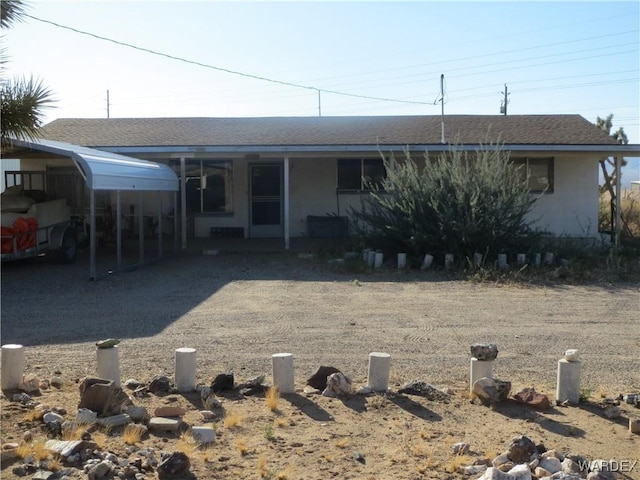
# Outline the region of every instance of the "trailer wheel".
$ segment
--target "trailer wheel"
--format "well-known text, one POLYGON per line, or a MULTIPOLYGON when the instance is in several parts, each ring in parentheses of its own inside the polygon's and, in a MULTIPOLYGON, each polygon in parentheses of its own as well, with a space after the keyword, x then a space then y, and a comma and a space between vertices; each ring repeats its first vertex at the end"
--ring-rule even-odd
POLYGON ((69 264, 74 263, 76 258, 78 246, 77 237, 75 230, 71 228, 67 228, 64 232, 62 240, 60 249, 58 250, 60 262, 64 264, 69 264))

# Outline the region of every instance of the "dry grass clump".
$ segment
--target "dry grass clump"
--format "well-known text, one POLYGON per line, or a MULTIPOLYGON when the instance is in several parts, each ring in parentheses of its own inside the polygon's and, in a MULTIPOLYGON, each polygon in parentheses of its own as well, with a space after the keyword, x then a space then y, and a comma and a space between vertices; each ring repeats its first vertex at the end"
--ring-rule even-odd
POLYGON ((140 442, 142 437, 146 430, 139 425, 134 424, 130 424, 125 427, 123 434, 123 440, 125 444, 130 445, 134 445, 140 442))
POLYGON ((467 455, 452 455, 444 467, 445 472, 450 473, 456 473, 459 469, 471 464, 473 461, 473 459, 467 455))
POLYGON ((24 420, 28 422, 38 421, 42 421, 41 420, 44 415, 44 411, 39 409, 33 409, 31 410, 30 410, 24 414, 24 420))
POLYGON ((16 450, 16 454, 18 458, 23 459, 30 455, 32 447, 32 445, 28 443, 21 443, 16 450))
POLYGON ((85 432, 85 430, 82 426, 78 425, 73 425, 73 424, 67 428, 63 429, 62 436, 63 440, 68 441, 80 440, 85 432))
POLYGON ((46 439, 40 439, 32 443, 32 448, 33 454, 37 462, 38 461, 42 461, 47 459, 51 456, 51 452, 45 448, 46 439))
POLYGON ((189 432, 187 432, 182 434, 176 443, 176 450, 184 453, 190 458, 194 458, 198 450, 199 445, 198 443, 189 432))
POLYGON ((246 418, 241 412, 234 410, 227 410, 224 417, 223 424, 225 428, 232 429, 240 426, 244 422, 246 418))
POLYGON ((260 455, 258 459, 257 468, 257 472, 260 478, 264 478, 268 476, 270 472, 268 471, 266 458, 264 455, 260 455))
POLYGON ((280 396, 278 388, 272 387, 267 390, 265 397, 266 404, 268 409, 272 412, 278 412, 278 407, 280 396))
POLYGON ((245 456, 250 452, 246 437, 241 437, 236 440, 236 448, 239 452, 241 456, 245 456))

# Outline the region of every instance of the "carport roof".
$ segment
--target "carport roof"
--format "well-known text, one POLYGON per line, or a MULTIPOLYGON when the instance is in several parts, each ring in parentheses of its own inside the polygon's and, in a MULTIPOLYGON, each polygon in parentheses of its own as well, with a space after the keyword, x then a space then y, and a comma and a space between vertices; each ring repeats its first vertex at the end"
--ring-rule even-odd
POLYGON ((178 179, 175 173, 166 165, 161 164, 62 142, 40 139, 30 140, 11 140, 14 145, 48 153, 71 157, 80 171, 88 186, 94 190, 127 190, 150 191, 177 191, 179 187, 178 179))

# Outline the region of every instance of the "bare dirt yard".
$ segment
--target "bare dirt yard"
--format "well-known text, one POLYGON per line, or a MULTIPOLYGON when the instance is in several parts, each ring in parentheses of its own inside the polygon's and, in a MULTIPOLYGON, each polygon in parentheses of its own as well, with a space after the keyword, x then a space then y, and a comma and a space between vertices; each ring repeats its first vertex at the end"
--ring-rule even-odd
MULTIPOLYGON (((191 253, 159 261, 138 270, 117 274, 91 283, 84 260, 69 268, 44 259, 2 265, 1 343, 25 345, 25 372, 44 380, 61 377, 62 388, 44 388, 32 399, 62 412, 65 420, 75 420, 79 399, 78 382, 83 377, 96 375, 96 340, 117 337, 122 381, 133 378, 145 384, 160 373, 173 380, 176 348, 191 347, 197 349, 197 382, 209 386, 216 375, 232 370, 237 384, 264 373, 268 384, 272 383, 271 355, 285 351, 294 355, 296 394, 284 395, 269 409, 264 395, 244 396, 235 391, 221 392, 215 420, 203 420, 200 394, 168 392, 138 397, 125 387, 134 404, 145 407, 152 416, 156 406, 180 406, 185 409, 183 430, 173 433, 151 433, 126 445, 122 428, 86 428, 102 458, 110 451, 122 477, 138 472, 138 478, 158 478, 157 467, 125 469, 154 452, 158 461, 162 452, 184 451, 190 458, 190 471, 181 478, 224 479, 476 479, 482 474, 466 475, 459 468, 504 453, 513 437, 525 435, 537 444, 588 459, 615 459, 621 467, 617 478, 640 479, 640 436, 628 429, 629 419, 640 419, 640 409, 622 403, 620 418, 606 419, 599 404, 605 398, 640 391, 640 286, 637 282, 573 285, 560 282, 537 284, 474 282, 440 272, 356 269, 289 254, 223 253, 213 256, 191 253), (489 407, 472 401, 469 392, 470 345, 479 342, 495 343, 499 350, 493 377, 512 382, 512 393, 529 386, 551 397, 553 407, 539 411, 508 400, 489 407), (319 365, 334 366, 351 378, 355 392, 367 384, 368 356, 371 351, 391 354, 390 392, 332 398, 303 391, 307 379, 319 365), (570 348, 579 349, 582 361, 582 396, 585 401, 578 406, 555 406, 557 360, 570 348), (418 379, 450 391, 449 399, 437 400, 397 392, 402 383, 418 379), (217 431, 214 445, 197 446, 189 435, 189 426, 210 425, 217 431), (451 451, 457 442, 469 443, 469 452, 459 456, 451 451)), ((52 459, 41 447, 48 434, 34 408, 12 400, 12 391, 2 397, 2 443, 23 443, 21 455, 45 461, 58 477, 87 478, 80 465, 52 459), (32 440, 24 442, 25 431, 31 431, 32 440)), ((3 479, 18 477, 23 459, 4 460, 0 473, 3 479)))

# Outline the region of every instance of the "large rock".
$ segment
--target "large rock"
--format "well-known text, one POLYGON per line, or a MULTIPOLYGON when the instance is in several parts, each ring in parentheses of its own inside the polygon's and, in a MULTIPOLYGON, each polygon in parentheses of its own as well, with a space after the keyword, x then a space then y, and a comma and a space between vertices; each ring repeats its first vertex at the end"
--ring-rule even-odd
POLYGON ((472 391, 473 395, 481 400, 484 404, 493 404, 507 399, 510 392, 511 386, 510 382, 497 379, 493 379, 488 377, 484 377, 474 382, 472 391))
POLYGON ((474 343, 470 347, 471 356, 481 361, 486 361, 495 360, 498 353, 498 349, 496 345, 491 343, 474 343))
POLYGON ((154 417, 181 417, 186 414, 186 409, 179 406, 175 406, 169 405, 167 406, 163 406, 157 407, 154 411, 154 417))
POLYGON ((336 373, 340 373, 340 370, 334 367, 330 366, 320 366, 307 380, 306 384, 318 390, 324 390, 327 386, 327 377, 332 374, 336 373))
POLYGON ((448 402, 450 399, 450 395, 432 385, 422 381, 412 380, 403 384, 398 391, 398 393, 408 394, 421 396, 433 401, 437 401, 448 402))
POLYGON ((160 478, 164 478, 164 477, 184 474, 188 472, 190 468, 190 458, 184 453, 178 451, 163 455, 162 460, 158 466, 157 471, 160 478))
POLYGON ((486 470, 482 476, 476 480, 515 480, 516 478, 515 476, 505 472, 503 472, 497 468, 491 467, 486 470))
POLYGON ((524 404, 538 409, 548 409, 551 407, 551 403, 548 397, 542 393, 536 392, 533 387, 528 387, 518 392, 513 395, 513 399, 518 403, 524 404))
POLYGON ((216 376, 212 382, 210 387, 212 392, 217 393, 221 391, 230 390, 234 390, 235 384, 234 375, 232 371, 228 373, 223 373, 216 376))
POLYGON ((327 377, 327 385, 322 394, 326 396, 332 397, 346 395, 352 393, 352 389, 351 380, 342 373, 338 372, 332 374, 327 377))
POLYGON ((110 380, 92 377, 86 377, 81 380, 79 385, 80 397, 80 401, 78 408, 86 408, 98 413, 101 416, 109 416, 119 414, 125 406, 132 404, 131 399, 120 388, 115 386, 114 382, 110 380))
POLYGON ((508 449, 507 453, 508 459, 515 463, 528 463, 537 458, 538 456, 538 451, 534 442, 526 436, 513 437, 508 449))
POLYGON ((154 417, 150 419, 148 426, 150 430, 155 431, 179 431, 182 425, 182 422, 180 418, 154 417))
POLYGON ((77 440, 64 441, 62 440, 47 440, 44 448, 63 457, 69 457, 69 456, 86 449, 92 450, 97 448, 97 444, 91 441, 77 440))

